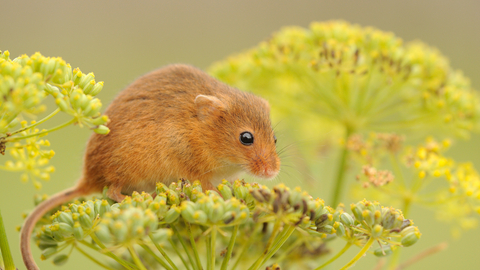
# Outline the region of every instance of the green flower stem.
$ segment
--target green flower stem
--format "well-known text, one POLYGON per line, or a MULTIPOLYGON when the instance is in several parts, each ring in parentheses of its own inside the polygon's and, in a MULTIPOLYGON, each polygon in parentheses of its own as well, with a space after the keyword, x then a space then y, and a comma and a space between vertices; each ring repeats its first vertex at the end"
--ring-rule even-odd
POLYGON ((9 246, 4 225, 2 216, 0 210, 0 248, 4 263, 5 269, 6 270, 16 270, 12 256, 9 246))
POLYGON ((231 269, 231 270, 235 270, 238 265, 243 257, 243 256, 247 250, 253 240, 251 240, 255 237, 249 237, 247 240, 240 249, 239 255, 236 260, 234 264, 231 269))
POLYGON ((188 230, 190 242, 191 245, 194 253, 196 265, 197 269, 202 270, 203 270, 203 266, 202 266, 198 252, 198 251, 195 240, 193 236, 193 235, 190 223, 186 222, 185 223, 186 225, 188 230))
MULTIPOLYGON (((244 255, 248 248, 252 243, 254 241, 255 237, 247 237, 247 239, 240 249, 239 255, 236 260, 231 270, 235 270, 241 260, 241 258, 244 258, 244 255)), ((262 225, 259 224, 261 223, 257 223, 256 227, 253 230, 252 236, 253 235, 255 235, 262 229, 262 225)))
POLYGON ((301 245, 304 240, 305 239, 299 238, 294 242, 294 243, 289 246, 286 250, 282 251, 282 253, 280 256, 276 257, 275 262, 278 263, 282 262, 291 252, 293 250, 299 246, 301 245))
POLYGON ((331 206, 335 209, 340 200, 343 188, 347 162, 348 156, 348 150, 346 145, 348 140, 348 139, 353 132, 353 130, 347 126, 346 125, 346 130, 344 140, 345 144, 342 150, 339 163, 338 164, 337 175, 333 194, 333 198, 331 206))
POLYGON ((147 270, 141 261, 138 257, 138 256, 132 245, 128 245, 127 248, 132 257, 132 258, 134 262, 140 270, 147 270))
POLYGON ((343 249, 339 251, 336 255, 326 262, 320 266, 316 268, 315 269, 315 270, 319 270, 323 268, 336 260, 348 250, 352 245, 352 243, 351 242, 347 242, 343 249))
POLYGON ((264 251, 262 254, 249 269, 250 270, 254 270, 259 268, 262 264, 265 258, 269 252, 272 245, 280 229, 281 221, 279 218, 276 222, 272 231, 272 233, 268 241, 264 251))
POLYGON ((215 269, 216 254, 215 250, 216 242, 216 234, 217 232, 215 224, 212 228, 212 230, 210 236, 210 257, 207 259, 211 260, 210 265, 212 270, 215 269))
POLYGON ((15 137, 11 137, 5 140, 7 142, 13 142, 33 137, 44 135, 49 133, 63 128, 67 126, 76 122, 78 118, 74 118, 67 122, 65 122, 65 123, 48 130, 43 131, 38 133, 26 135, 24 136, 15 137))
POLYGON ((160 263, 164 268, 168 270, 172 270, 172 268, 162 259, 153 252, 147 245, 143 244, 139 245, 148 253, 153 257, 154 257, 156 261, 160 263))
POLYGON ((371 237, 370 238, 357 255, 348 263, 343 267, 339 270, 344 270, 349 268, 355 264, 359 259, 363 257, 363 256, 369 249, 374 242, 375 240, 375 238, 371 237))
POLYGON ((170 244, 173 248, 176 253, 183 263, 185 267, 185 269, 191 270, 190 269, 186 261, 177 247, 174 242, 170 239, 169 238, 169 242, 170 244))
POLYGON ((178 231, 175 227, 176 226, 172 226, 171 225, 172 229, 177 236, 177 238, 178 238, 186 253, 193 268, 195 268, 195 264, 193 259, 184 240, 183 237, 178 231))
POLYGON ((269 260, 283 245, 288 239, 294 231, 295 230, 295 226, 293 226, 289 225, 288 227, 284 229, 284 232, 282 232, 282 235, 278 237, 278 238, 275 242, 272 249, 269 251, 267 255, 263 260, 261 264, 257 269, 257 270, 269 260))
POLYGON ((206 241, 207 258, 207 270, 209 270, 213 269, 210 258, 212 257, 211 250, 211 237, 212 236, 208 235, 206 241))
POLYGON ((77 245, 75 245, 75 249, 77 250, 86 257, 92 261, 96 264, 105 269, 112 270, 116 270, 102 263, 93 257, 82 249, 77 245))
POLYGON ((93 233, 90 235, 93 241, 101 248, 101 252, 102 252, 116 261, 126 268, 130 270, 136 269, 135 268, 130 266, 128 263, 117 256, 107 249, 105 245, 101 242, 95 234, 96 233, 93 233))
MULTIPOLYGON (((389 267, 387 268, 392 270, 397 268, 397 266, 399 263, 401 251, 403 249, 398 248, 394 250, 388 266, 389 267)), ((411 198, 407 197, 405 197, 403 203, 403 207, 401 208, 404 216, 406 217, 409 213, 411 204, 411 198)))
POLYGON ((221 266, 221 270, 227 270, 228 263, 231 257, 237 234, 238 233, 239 225, 235 225, 234 229, 231 236, 227 250, 227 252, 224 258, 221 266))
POLYGON ((29 129, 41 124, 48 120, 54 116, 59 112, 60 112, 60 108, 57 108, 57 109, 47 116, 41 120, 40 120, 37 122, 24 128, 22 128, 18 130, 11 133, 10 133, 9 137, 21 132, 22 132, 29 129))
POLYGON ((151 234, 149 234, 149 236, 153 243, 157 249, 167 261, 174 270, 179 270, 170 258, 159 244, 155 241, 153 239, 151 234))

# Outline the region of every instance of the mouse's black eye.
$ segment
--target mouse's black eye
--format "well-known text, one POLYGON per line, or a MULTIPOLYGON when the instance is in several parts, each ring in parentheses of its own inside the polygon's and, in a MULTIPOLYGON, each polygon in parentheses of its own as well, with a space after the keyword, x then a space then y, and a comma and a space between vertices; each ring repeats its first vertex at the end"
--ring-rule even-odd
POLYGON ((252 145, 254 141, 254 137, 253 137, 252 133, 248 132, 244 132, 240 134, 240 140, 243 145, 252 145))
POLYGON ((275 145, 277 143, 277 139, 275 135, 273 136, 274 140, 275 145))

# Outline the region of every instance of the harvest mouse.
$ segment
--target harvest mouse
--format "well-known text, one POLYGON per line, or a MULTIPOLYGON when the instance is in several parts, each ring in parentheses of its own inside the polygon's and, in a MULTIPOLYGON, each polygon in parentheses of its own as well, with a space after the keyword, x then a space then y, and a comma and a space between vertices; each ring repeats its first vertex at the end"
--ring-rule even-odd
POLYGON ((36 222, 49 210, 76 197, 102 191, 105 185, 109 187, 107 195, 118 203, 134 191, 154 191, 157 182, 168 184, 181 178, 200 180, 203 190, 212 190, 224 179, 231 181, 237 179, 241 173, 246 172, 256 177, 268 179, 274 178, 280 170, 280 160, 276 151, 276 138, 272 129, 267 101, 254 95, 231 87, 217 80, 198 69, 191 66, 177 64, 158 69, 137 79, 116 97, 104 113, 112 120, 108 125, 111 132, 107 135, 92 134, 88 142, 84 158, 83 174, 75 186, 60 192, 38 205, 26 219, 21 232, 21 246, 22 256, 27 269, 38 269, 30 250, 31 235, 36 222))

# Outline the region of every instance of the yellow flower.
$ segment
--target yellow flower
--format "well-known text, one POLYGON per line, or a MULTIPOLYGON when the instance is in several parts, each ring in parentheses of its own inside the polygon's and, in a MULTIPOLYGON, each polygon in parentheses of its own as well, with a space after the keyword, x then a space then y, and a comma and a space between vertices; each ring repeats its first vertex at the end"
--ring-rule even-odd
POLYGON ((338 21, 322 23, 312 23, 309 29, 297 27, 287 27, 274 34, 271 38, 246 52, 228 58, 211 66, 210 73, 221 80, 240 88, 258 93, 271 101, 273 113, 277 115, 294 115, 298 117, 300 111, 307 111, 317 115, 316 123, 323 119, 333 120, 352 131, 383 131, 396 132, 415 131, 418 135, 419 129, 426 134, 440 129, 466 136, 472 129, 477 127, 480 114, 480 100, 477 93, 471 88, 468 80, 459 72, 452 69, 449 65, 448 60, 435 49, 419 42, 404 44, 402 40, 391 33, 338 21))

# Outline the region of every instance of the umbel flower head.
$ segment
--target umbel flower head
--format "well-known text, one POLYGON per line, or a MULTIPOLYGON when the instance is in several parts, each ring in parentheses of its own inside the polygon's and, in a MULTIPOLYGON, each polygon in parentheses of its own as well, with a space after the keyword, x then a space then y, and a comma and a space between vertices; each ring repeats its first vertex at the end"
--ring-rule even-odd
MULTIPOLYGON (((480 99, 461 72, 453 70, 445 57, 435 49, 419 42, 415 42, 404 44, 402 40, 391 33, 338 21, 322 23, 312 23, 308 29, 297 27, 287 27, 274 34, 270 38, 244 53, 233 56, 215 64, 210 69, 210 73, 221 80, 234 86, 260 94, 270 100, 274 113, 281 114, 283 118, 292 113, 302 116, 299 111, 312 112, 322 119, 333 120, 345 128, 351 133, 366 131, 385 132, 404 132, 420 128, 424 132, 429 134, 440 129, 466 136, 472 130, 478 128, 480 112, 480 99)), ((316 125, 309 124, 309 129, 316 125)))
POLYGON ((37 52, 31 56, 23 55, 12 60, 8 51, 0 52, 0 154, 10 153, 11 159, 5 162, 4 166, 0 165, 0 169, 9 171, 22 172, 21 180, 26 181, 31 180, 37 189, 42 188, 39 179, 47 181, 54 170, 53 166, 47 166, 54 153, 52 150, 44 150, 42 146, 49 146, 48 140, 40 139, 49 133, 58 130, 71 124, 77 124, 81 126, 86 126, 100 134, 107 134, 110 130, 104 125, 109 121, 108 117, 100 113, 101 103, 99 99, 93 97, 103 89, 103 82, 96 82, 93 73, 84 74, 78 68, 73 70, 70 65, 60 58, 56 57, 46 57, 37 52), (38 127, 61 111, 68 114, 71 118, 67 123, 45 130, 38 127), (46 110, 46 106, 41 102, 49 95, 53 97, 58 107, 41 120, 25 121, 35 117, 46 110))
POLYGON ((16 120, 20 113, 26 113, 37 114, 45 110, 45 106, 38 106, 48 94, 53 96, 59 108, 66 113, 75 117, 75 122, 81 125, 85 125, 101 132, 107 127, 102 127, 108 120, 107 116, 102 116, 99 112, 101 105, 100 100, 93 98, 103 89, 103 82, 95 82, 93 73, 83 74, 78 68, 73 70, 70 65, 60 58, 52 57, 46 57, 37 52, 31 56, 23 55, 13 60, 9 58, 9 51, 0 52, 0 94, 4 97, 0 107, 0 111, 3 116, 0 121, 0 134, 5 134, 18 123, 16 120))
POLYGON ((420 233, 398 210, 383 207, 376 203, 363 201, 352 207, 353 216, 340 209, 336 210, 324 205, 322 199, 314 199, 298 188, 292 190, 281 184, 272 189, 256 184, 249 184, 238 180, 231 184, 225 181, 218 188, 221 195, 211 191, 203 192, 198 181, 192 184, 184 179, 167 186, 159 183, 154 197, 146 193, 135 193, 120 203, 113 204, 105 199, 71 203, 52 215, 49 221, 38 230, 35 239, 42 252, 42 259, 53 257, 54 263, 60 265, 67 261, 69 255, 61 252, 71 246, 85 255, 85 248, 100 252, 113 259, 112 265, 132 266, 136 269, 154 268, 158 264, 167 269, 175 269, 182 264, 187 268, 200 269, 206 264, 208 269, 237 265, 244 269, 259 269, 263 265, 282 264, 287 257, 291 266, 295 259, 311 265, 319 258, 289 257, 291 250, 283 244, 288 241, 296 246, 314 244, 339 237, 360 246, 370 245, 375 241, 382 244, 382 250, 388 250, 393 246, 410 246, 418 240, 420 233), (145 260, 139 261, 139 253, 145 260))
MULTIPOLYGON (((367 140, 363 140, 361 136, 353 135, 349 141, 348 148, 354 155, 359 164, 363 166, 357 178, 361 185, 355 184, 352 195, 358 198, 366 197, 380 199, 385 203, 396 205, 401 205, 401 201, 407 200, 411 203, 421 205, 425 208, 433 211, 438 219, 450 223, 453 236, 458 237, 463 231, 477 227, 480 211, 480 175, 471 163, 458 163, 444 154, 451 144, 449 140, 438 141, 431 137, 427 138, 424 142, 415 147, 402 147, 393 152, 390 144, 386 144, 378 138, 396 138, 395 134, 371 134, 367 140), (384 160, 393 161, 392 167, 397 172, 395 178, 390 171, 376 169, 385 166, 384 160), (389 156, 385 153, 398 154, 389 156)), ((389 139, 390 142, 395 140, 389 139)))

